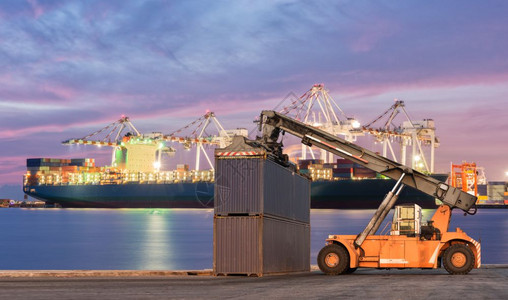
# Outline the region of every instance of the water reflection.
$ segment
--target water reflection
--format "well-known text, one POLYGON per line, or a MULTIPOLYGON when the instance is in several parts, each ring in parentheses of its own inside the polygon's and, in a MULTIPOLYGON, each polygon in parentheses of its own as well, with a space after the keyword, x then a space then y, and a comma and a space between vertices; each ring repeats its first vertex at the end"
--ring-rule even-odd
POLYGON ((143 238, 140 244, 140 249, 137 253, 141 256, 138 258, 139 264, 138 268, 153 270, 162 268, 166 269, 174 269, 174 266, 169 258, 174 251, 172 248, 171 235, 171 217, 168 210, 152 210, 146 217, 146 226, 143 233, 143 238))
MULTIPOLYGON (((212 268, 213 258, 213 210, 190 210, 168 209, 159 210, 141 209, 123 209, 119 210, 97 209, 10 209, 0 209, 0 228, 2 228, 2 255, 0 255, 0 269, 154 269, 158 270, 179 269, 199 269, 212 268)), ((508 210, 498 209, 496 210, 479 210, 476 216, 464 216, 460 210, 454 210, 450 226, 450 230, 460 227, 472 237, 482 241, 482 262, 488 264, 508 264, 506 252, 508 245, 508 210)), ((357 234, 362 231, 375 210, 311 210, 311 263, 315 263, 317 254, 324 245, 325 240, 329 234, 357 234)), ((423 210, 423 219, 428 220, 433 216, 434 210, 423 210)), ((384 223, 391 221, 391 212, 384 223)))

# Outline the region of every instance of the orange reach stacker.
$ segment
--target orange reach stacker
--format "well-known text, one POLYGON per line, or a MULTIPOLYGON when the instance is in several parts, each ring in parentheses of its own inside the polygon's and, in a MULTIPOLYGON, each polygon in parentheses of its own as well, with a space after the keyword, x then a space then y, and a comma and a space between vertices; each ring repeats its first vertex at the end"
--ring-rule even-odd
POLYGON ((365 229, 359 235, 329 235, 325 246, 320 252, 317 259, 319 267, 324 273, 332 275, 351 273, 360 267, 371 268, 437 268, 443 266, 451 274, 466 274, 474 268, 479 268, 481 264, 481 245, 458 228, 453 232, 448 231, 452 208, 459 208, 470 214, 474 214, 477 210, 473 207, 476 202, 476 197, 448 185, 435 179, 319 129, 305 124, 279 113, 272 111, 262 111, 260 121, 260 128, 264 135, 259 140, 273 155, 283 159, 288 157, 282 154, 282 143, 278 142, 279 134, 286 132, 302 139, 302 143, 309 146, 313 145, 339 156, 346 158, 397 181, 394 187, 386 196, 365 229), (416 205, 408 205, 396 206, 394 216, 389 235, 375 235, 384 219, 395 203, 404 184, 438 198, 443 204, 438 207, 433 217, 426 225, 421 224, 421 208, 416 205))

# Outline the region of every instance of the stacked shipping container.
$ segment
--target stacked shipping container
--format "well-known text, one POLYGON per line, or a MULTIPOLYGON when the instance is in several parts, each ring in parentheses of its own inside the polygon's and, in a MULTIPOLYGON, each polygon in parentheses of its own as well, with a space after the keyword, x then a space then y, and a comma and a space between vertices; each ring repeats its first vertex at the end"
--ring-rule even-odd
POLYGON ((108 184, 153 183, 199 182, 213 182, 214 176, 214 170, 189 170, 189 166, 185 164, 177 165, 178 170, 159 172, 146 172, 130 171, 112 167, 95 167, 95 159, 89 158, 59 159, 61 158, 29 158, 27 161, 27 172, 24 176, 24 186, 52 185, 72 185, 95 184, 108 184))
POLYGON ((60 184, 68 181, 68 175, 77 173, 78 172, 88 172, 95 171, 95 159, 89 158, 70 159, 50 158, 29 158, 27 161, 27 174, 25 175, 24 184, 27 185, 52 184, 60 184))
POLYGON ((77 167, 95 167, 95 159, 88 158, 70 159, 48 158, 28 158, 27 161, 27 171, 30 171, 32 173, 39 173, 44 174, 52 171, 55 172, 71 172, 79 169, 77 167))
POLYGON ((298 160, 298 167, 302 173, 310 175, 313 181, 323 180, 327 181, 331 180, 354 179, 375 178, 377 177, 377 173, 347 159, 338 158, 336 163, 323 163, 323 160, 315 159, 298 160))
POLYGON ((216 174, 214 216, 214 274, 219 275, 239 274, 260 276, 264 274, 309 271, 310 267, 310 180, 268 158, 263 150, 250 148, 246 143, 234 143, 229 148, 216 150, 216 174), (220 153, 255 153, 252 155, 225 156, 220 153))
POLYGON ((508 185, 506 182, 498 181, 490 181, 492 182, 488 182, 487 188, 487 192, 488 200, 484 203, 481 204, 492 205, 505 205, 507 204, 506 200, 508 200, 506 196, 508 196, 507 189, 508 189, 508 185))
POLYGON ((376 172, 366 168, 350 160, 346 159, 337 159, 337 167, 333 169, 333 174, 334 178, 347 178, 345 179, 354 178, 376 178, 376 172))

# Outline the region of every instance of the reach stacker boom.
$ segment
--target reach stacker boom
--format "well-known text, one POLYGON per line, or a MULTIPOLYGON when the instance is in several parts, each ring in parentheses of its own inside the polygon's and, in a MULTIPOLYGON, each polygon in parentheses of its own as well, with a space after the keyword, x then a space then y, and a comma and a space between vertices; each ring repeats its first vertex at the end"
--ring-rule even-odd
POLYGON ((358 268, 437 268, 443 266, 451 274, 468 274, 472 269, 481 267, 481 244, 470 237, 459 228, 452 232, 448 230, 452 209, 458 208, 469 214, 475 214, 476 197, 403 165, 321 130, 274 111, 262 111, 259 126, 263 134, 259 141, 274 155, 283 159, 282 144, 278 142, 280 133, 289 133, 301 139, 302 143, 309 146, 313 145, 354 162, 397 181, 391 192, 387 194, 365 229, 359 235, 329 235, 325 246, 320 252, 317 259, 319 268, 326 274, 333 275, 352 273, 358 268), (396 206, 389 235, 375 235, 389 212, 394 206, 400 192, 405 185, 409 186, 439 199, 443 204, 437 208, 432 218, 423 225, 421 221, 421 209, 417 204, 396 206))

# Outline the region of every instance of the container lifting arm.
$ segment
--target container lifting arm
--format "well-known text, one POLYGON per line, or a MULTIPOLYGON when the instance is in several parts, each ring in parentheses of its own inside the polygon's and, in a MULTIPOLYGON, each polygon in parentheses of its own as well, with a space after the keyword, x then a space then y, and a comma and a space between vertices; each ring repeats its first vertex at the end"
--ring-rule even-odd
MULTIPOLYGON (((274 153, 281 153, 281 145, 276 142, 280 131, 287 132, 301 139, 302 143, 308 145, 314 145, 318 147, 334 154, 353 161, 369 169, 398 181, 398 184, 409 186, 434 197, 438 199, 451 208, 459 208, 466 212, 468 212, 476 202, 476 197, 448 185, 420 172, 405 166, 345 140, 274 111, 262 111, 260 121, 263 122, 263 133, 262 142, 274 153)), ((387 203, 392 205, 386 209, 389 211, 395 202, 388 199, 387 203)), ((394 188, 395 198, 398 192, 394 188)), ((375 227, 374 225, 369 231, 370 233, 375 227)))
POLYGON ((368 235, 375 234, 391 209, 394 205, 401 191, 404 186, 401 182, 406 175, 403 173, 391 191, 389 191, 366 227, 356 238, 354 242, 355 247, 360 247, 368 235))

